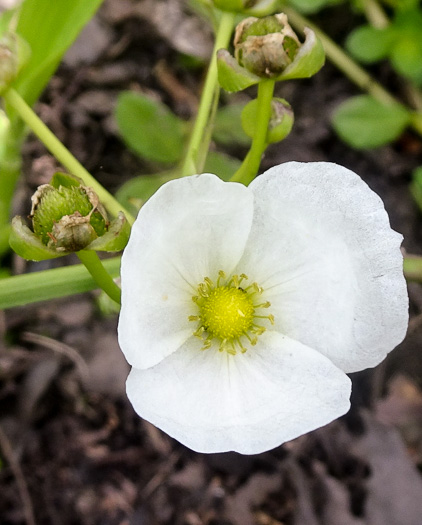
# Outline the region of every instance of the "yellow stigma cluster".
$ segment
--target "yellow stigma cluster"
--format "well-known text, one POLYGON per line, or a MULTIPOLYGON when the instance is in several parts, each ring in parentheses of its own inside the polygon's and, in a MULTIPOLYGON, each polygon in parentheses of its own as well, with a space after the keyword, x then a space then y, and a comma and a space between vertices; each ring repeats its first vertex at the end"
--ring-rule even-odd
POLYGON ((189 316, 189 321, 198 321, 199 325, 193 334, 203 341, 203 350, 211 347, 213 339, 217 339, 220 351, 225 350, 229 353, 235 355, 238 348, 242 353, 247 350, 243 343, 253 346, 257 343, 258 336, 264 332, 266 328, 257 324, 257 319, 267 319, 272 325, 275 319, 271 314, 266 316, 256 314, 256 310, 271 307, 269 302, 259 303, 259 297, 264 290, 256 283, 240 286, 244 281, 248 281, 248 277, 244 274, 231 276, 229 280, 221 269, 215 284, 208 276, 197 286, 198 294, 192 297, 198 308, 198 315, 189 316))

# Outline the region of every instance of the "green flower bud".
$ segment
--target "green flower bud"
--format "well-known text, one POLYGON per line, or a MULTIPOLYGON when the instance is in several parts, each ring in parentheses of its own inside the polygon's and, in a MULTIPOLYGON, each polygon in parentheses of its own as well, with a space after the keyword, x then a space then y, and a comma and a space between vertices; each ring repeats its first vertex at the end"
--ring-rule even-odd
MULTIPOLYGON (((289 103, 285 100, 281 98, 273 98, 271 102, 271 114, 266 139, 267 144, 279 142, 288 136, 293 126, 294 120, 294 113, 289 103)), ((243 109, 241 117, 242 125, 243 129, 248 136, 254 138, 256 123, 258 119, 257 113, 258 109, 258 103, 256 99, 249 102, 243 109)))
POLYGON ((113 222, 109 223, 106 212, 95 192, 90 188, 83 185, 81 180, 71 175, 60 173, 56 173, 53 177, 51 183, 40 186, 32 197, 32 208, 31 215, 33 232, 28 228, 20 217, 15 217, 12 222, 12 231, 10 239, 10 245, 18 254, 27 259, 38 260, 56 257, 72 252, 83 250, 118 251, 124 248, 128 240, 130 228, 122 212, 113 222))
POLYGON ((288 65, 292 63, 300 45, 298 38, 289 25, 285 13, 258 19, 251 17, 244 20, 237 26, 234 40, 235 52, 235 56, 239 64, 252 73, 261 77, 271 78, 280 74, 288 65))
POLYGON ((213 0, 213 4, 218 8, 224 11, 243 13, 258 16, 263 16, 268 14, 274 11, 276 7, 277 0, 213 0))
POLYGON ((2 94, 10 85, 16 77, 23 66, 27 61, 30 54, 30 50, 28 44, 19 37, 17 34, 7 33, 0 39, 0 94, 2 94))
POLYGON ((67 252, 78 251, 85 248, 96 238, 104 234, 108 226, 106 212, 100 204, 97 196, 91 189, 81 185, 68 187, 62 186, 56 188, 50 185, 41 185, 32 197, 32 206, 31 215, 34 233, 38 236, 45 245, 58 251, 67 252))
POLYGON ((305 37, 305 42, 301 42, 288 23, 287 16, 282 13, 259 19, 251 17, 245 19, 237 26, 234 40, 235 58, 226 49, 219 50, 217 54, 218 77, 220 85, 228 92, 236 92, 259 83, 262 78, 270 78, 279 81, 297 78, 306 78, 315 74, 323 66, 325 59, 325 54, 321 43, 317 38, 314 32, 307 28, 304 29, 305 37))

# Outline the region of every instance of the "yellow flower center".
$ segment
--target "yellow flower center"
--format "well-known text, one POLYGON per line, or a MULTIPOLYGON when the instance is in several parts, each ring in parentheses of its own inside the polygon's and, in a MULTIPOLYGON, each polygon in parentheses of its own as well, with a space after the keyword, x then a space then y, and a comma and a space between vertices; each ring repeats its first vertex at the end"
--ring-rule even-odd
POLYGON ((258 337, 267 329, 257 324, 257 319, 265 319, 273 324, 275 318, 271 315, 258 315, 257 310, 271 307, 269 302, 260 303, 258 299, 263 292, 262 288, 256 283, 241 286, 241 282, 249 280, 245 274, 235 275, 227 280, 224 272, 220 270, 216 284, 208 276, 197 286, 198 294, 192 297, 198 308, 198 314, 189 316, 189 321, 198 321, 199 325, 193 334, 203 341, 202 350, 210 348, 214 339, 216 339, 220 351, 225 350, 231 354, 236 354, 238 348, 242 352, 246 352, 245 344, 253 346, 257 343, 258 337))
POLYGON ((231 339, 242 335, 249 330, 253 321, 254 308, 251 297, 242 289, 225 286, 211 290, 208 297, 204 299, 203 304, 200 309, 204 327, 207 332, 214 337, 222 339, 231 339))

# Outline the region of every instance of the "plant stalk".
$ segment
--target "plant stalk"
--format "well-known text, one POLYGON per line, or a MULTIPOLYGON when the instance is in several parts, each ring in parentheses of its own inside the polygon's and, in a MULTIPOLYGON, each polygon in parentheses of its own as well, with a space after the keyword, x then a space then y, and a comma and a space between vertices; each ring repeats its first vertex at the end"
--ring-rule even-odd
POLYGON ((201 152, 207 152, 211 138, 210 128, 211 128, 217 106, 219 93, 217 62, 216 54, 219 49, 227 47, 233 30, 235 15, 229 12, 222 12, 221 19, 218 28, 208 71, 206 77, 198 111, 182 169, 182 176, 186 176, 201 173, 205 161, 206 153, 201 155, 201 152))
POLYGON ((256 125, 255 131, 250 150, 249 151, 241 166, 231 179, 231 182, 240 182, 247 185, 254 179, 258 172, 262 156, 267 146, 266 138, 272 110, 271 105, 275 85, 275 81, 271 79, 262 79, 258 85, 256 125))
POLYGON ((129 223, 133 224, 134 220, 133 216, 100 184, 96 180, 79 162, 57 138, 16 91, 12 88, 2 95, 6 102, 15 109, 15 110, 32 131, 44 144, 47 148, 70 173, 81 178, 87 186, 91 187, 97 194, 101 202, 113 215, 117 216, 120 210, 124 212, 129 223))
POLYGON ((92 250, 82 250, 75 253, 84 265, 100 288, 113 300, 117 303, 121 305, 121 290, 110 275, 106 270, 96 252, 92 250))

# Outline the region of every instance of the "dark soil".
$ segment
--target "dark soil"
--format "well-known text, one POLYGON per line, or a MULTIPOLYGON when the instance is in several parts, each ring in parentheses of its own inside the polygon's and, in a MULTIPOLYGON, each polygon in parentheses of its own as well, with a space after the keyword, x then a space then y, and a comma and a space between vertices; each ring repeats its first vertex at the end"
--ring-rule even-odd
MULTIPOLYGON (((136 416, 126 397, 124 382, 129 369, 119 349, 116 336, 117 315, 100 313, 97 292, 0 312, 0 458, 0 524, 5 525, 372 525, 420 525, 422 513, 422 389, 421 327, 422 295, 421 286, 409 284, 412 318, 407 339, 378 368, 353 375, 352 410, 340 420, 264 454, 246 457, 235 453, 205 455, 192 452, 136 416)), ((180 52, 195 52, 206 57, 211 45, 211 35, 204 22, 178 9, 178 1, 108 0, 64 61, 37 106, 38 113, 82 163, 112 192, 131 177, 157 170, 126 150, 117 133, 112 111, 119 91, 135 89, 160 99, 185 120, 195 115, 204 67, 185 68, 180 52)), ((405 235, 404 246, 411 253, 421 253, 421 218, 408 190, 412 169, 422 162, 422 141, 408 131, 395 144, 367 152, 355 152, 338 140, 329 124, 330 113, 342 101, 358 91, 329 64, 311 80, 286 83, 277 87, 277 94, 292 103, 296 120, 293 132, 283 143, 269 147, 261 169, 289 160, 338 162, 358 173, 383 198, 394 229, 405 235)), ((29 198, 36 186, 49 180, 57 165, 39 142, 31 137, 25 147, 25 170, 15 203, 16 212, 25 215, 29 210, 29 198)), ((323 28, 340 41, 357 21, 340 7, 319 18, 323 28)), ((373 70, 386 86, 400 96, 403 88, 385 63, 373 70)), ((48 268, 52 263, 26 263, 14 256, 10 261, 14 273, 48 268)), ((227 149, 228 153, 241 155, 245 152, 227 149)), ((53 264, 77 262, 71 258, 53 264)))

